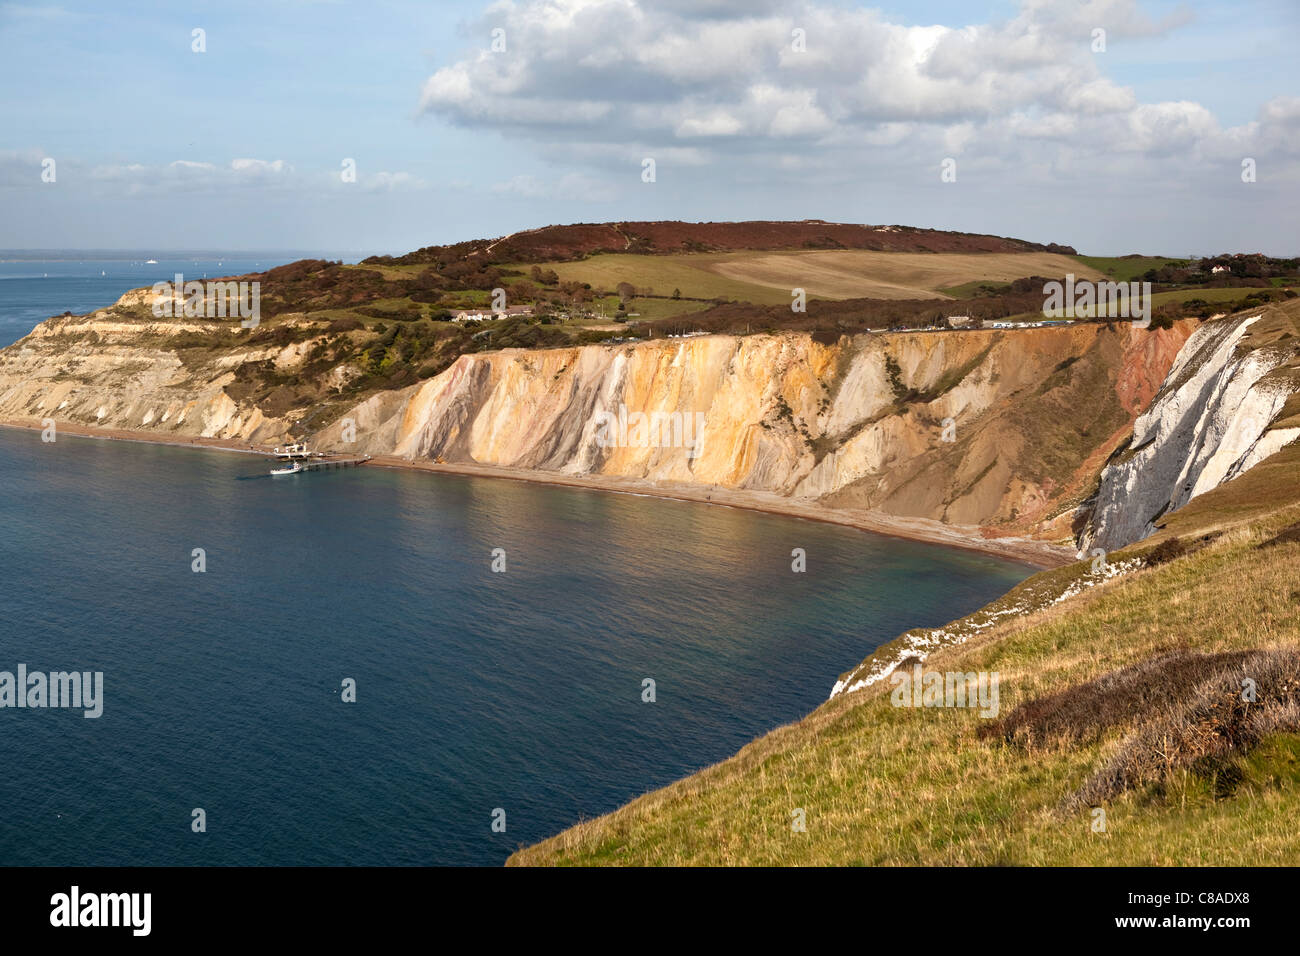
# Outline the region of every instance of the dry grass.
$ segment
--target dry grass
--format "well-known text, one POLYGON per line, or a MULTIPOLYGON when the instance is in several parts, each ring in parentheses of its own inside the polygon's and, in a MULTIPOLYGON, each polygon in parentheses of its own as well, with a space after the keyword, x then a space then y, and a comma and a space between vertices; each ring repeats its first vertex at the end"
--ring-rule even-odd
POLYGON ((772 253, 720 258, 709 268, 721 276, 782 290, 788 299, 791 287, 804 287, 810 296, 833 299, 864 297, 891 299, 946 297, 937 290, 973 282, 1003 282, 1036 275, 1057 279, 1070 272, 1080 277, 1101 278, 1101 274, 1069 256, 1048 253, 930 254, 839 250, 795 253, 772 253))
POLYGON ((919 299, 948 298, 940 289, 975 281, 1001 282, 1036 275, 1058 278, 1071 271, 1079 277, 1100 278, 1101 274, 1068 256, 1046 253, 900 253, 859 250, 717 253, 650 256, 627 254, 598 255, 582 261, 547 263, 562 279, 589 282, 596 288, 613 289, 619 282, 629 282, 639 288, 651 287, 659 295, 669 294, 676 288, 687 297, 724 298, 769 305, 791 303, 791 289, 804 288, 809 298, 842 299, 865 297, 885 299, 919 299))
POLYGON ((1261 543, 1260 547, 1270 547, 1283 544, 1294 543, 1300 543, 1300 523, 1296 523, 1285 528, 1272 538, 1266 541, 1261 543))

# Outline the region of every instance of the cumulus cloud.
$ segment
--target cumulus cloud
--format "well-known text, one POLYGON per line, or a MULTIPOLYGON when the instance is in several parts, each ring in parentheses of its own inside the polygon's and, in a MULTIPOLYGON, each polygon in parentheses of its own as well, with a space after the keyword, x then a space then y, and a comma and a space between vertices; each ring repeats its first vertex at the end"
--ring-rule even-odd
POLYGON ((889 162, 923 164, 968 151, 1027 167, 1065 145, 1088 154, 1128 156, 1131 163, 1173 154, 1198 159, 1232 149, 1283 149, 1293 142, 1297 108, 1292 101, 1274 101, 1248 126, 1225 131, 1205 108, 1194 102, 1141 103, 1133 91, 1106 76, 1104 54, 1093 53, 1094 29, 1104 29, 1107 43, 1168 33, 1190 18, 1182 8, 1159 20, 1145 14, 1136 0, 1024 1, 1011 18, 995 23, 956 26, 900 24, 875 11, 811 3, 728 2, 639 2, 635 0, 524 0, 494 4, 469 30, 483 45, 429 77, 421 90, 420 109, 459 126, 487 129, 533 142, 549 160, 626 170, 648 155, 660 162, 677 150, 693 165, 743 157, 747 167, 765 166, 776 171, 859 162, 864 150, 890 150, 889 162), (506 49, 494 53, 490 37, 502 29, 506 49))

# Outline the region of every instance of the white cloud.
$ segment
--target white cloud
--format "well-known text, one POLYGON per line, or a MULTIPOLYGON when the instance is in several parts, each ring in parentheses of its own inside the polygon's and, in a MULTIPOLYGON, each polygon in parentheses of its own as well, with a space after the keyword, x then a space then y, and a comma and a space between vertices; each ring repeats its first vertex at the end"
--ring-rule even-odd
POLYGON ((275 177, 293 174, 293 167, 282 160, 267 161, 247 158, 238 158, 233 160, 230 165, 231 170, 238 174, 248 177, 275 177))
POLYGON ((741 132, 743 125, 737 117, 723 110, 714 109, 702 114, 683 116, 675 128, 676 135, 683 138, 722 136, 731 136, 741 132))
MULTIPOLYGON (((178 160, 159 165, 133 163, 123 164, 102 164, 89 168, 85 178, 102 189, 120 189, 131 195, 179 190, 211 191, 247 188, 292 188, 300 185, 300 178, 295 176, 293 166, 282 160, 269 161, 249 158, 237 158, 224 165, 204 161, 178 160)), ((75 183, 81 177, 69 177, 68 181, 75 183)))
POLYGON ((64 8, 51 5, 36 5, 13 3, 0 4, 0 17, 11 17, 18 20, 41 21, 54 21, 72 18, 73 14, 64 8))
POLYGON ((531 174, 522 174, 492 186, 491 191, 496 194, 531 199, 557 199, 565 201, 592 202, 605 202, 614 199, 616 194, 609 184, 599 179, 579 173, 568 173, 556 179, 544 181, 531 174))
POLYGON ((422 87, 420 110, 462 126, 484 128, 532 141, 548 159, 607 169, 637 167, 645 155, 667 163, 672 150, 688 149, 683 160, 698 165, 743 157, 750 170, 766 165, 776 175, 809 165, 792 159, 791 143, 818 154, 823 166, 861 164, 864 148, 883 161, 928 167, 939 156, 968 152, 1023 168, 1063 169, 1050 152, 1067 143, 1081 153, 1106 158, 1122 153, 1129 164, 1158 160, 1160 177, 1170 175, 1161 158, 1176 153, 1193 160, 1245 148, 1282 150, 1293 144, 1300 106, 1290 100, 1273 101, 1250 127, 1224 131, 1207 109, 1191 101, 1141 103, 1133 90, 1106 76, 1104 56, 1092 53, 1092 30, 1105 28, 1108 44, 1167 33, 1188 20, 1187 10, 1154 20, 1133 0, 1024 0, 1010 19, 991 24, 913 26, 890 22, 880 12, 815 3, 639 2, 635 0, 524 0, 493 5, 470 32, 483 38, 482 47, 434 73, 422 87), (489 52, 491 29, 505 28, 507 51, 489 52), (795 28, 805 32, 805 53, 791 46, 795 28))
MULTIPOLYGON (((41 184, 42 164, 49 154, 37 148, 26 149, 0 149, 0 186, 32 186, 41 184)), ((56 173, 59 166, 56 159, 56 173)))
POLYGON ((421 190, 427 188, 427 183, 422 179, 406 172, 398 172, 380 171, 371 176, 362 178, 362 185, 367 191, 376 192, 391 192, 411 190, 421 190))
MULTIPOLYGON (((86 166, 72 157, 58 164, 59 184, 76 189, 89 185, 103 194, 141 195, 181 190, 222 195, 240 192, 317 193, 356 186, 344 183, 336 170, 318 170, 302 173, 284 159, 236 158, 225 164, 182 159, 159 165, 132 163, 86 166)), ((38 149, 21 151, 0 151, 0 184, 29 185, 40 182, 42 154, 38 149)), ((359 176, 360 189, 369 192, 396 192, 428 189, 428 182, 404 171, 379 171, 359 176)))

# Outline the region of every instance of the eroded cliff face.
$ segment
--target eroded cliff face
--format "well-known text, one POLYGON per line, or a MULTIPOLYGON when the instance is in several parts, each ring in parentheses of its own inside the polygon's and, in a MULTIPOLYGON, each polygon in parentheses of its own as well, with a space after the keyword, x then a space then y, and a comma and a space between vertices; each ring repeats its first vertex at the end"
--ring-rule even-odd
POLYGON ((1245 471, 1300 436, 1300 422, 1285 409, 1300 387, 1294 304, 1205 323, 1186 343, 1149 408, 1135 421, 1131 440, 1101 472, 1098 493, 1086 507, 1088 521, 1078 540, 1081 554, 1094 548, 1113 550, 1151 535, 1161 517, 1245 471))
POLYGON ((295 360, 279 347, 237 347, 204 353, 176 348, 182 338, 229 334, 238 322, 192 319, 139 319, 140 314, 149 315, 155 296, 148 288, 127 293, 114 306, 83 316, 56 317, 37 326, 29 336, 0 351, 0 419, 50 419, 106 428, 139 430, 164 436, 218 438, 273 442, 287 437, 291 424, 288 417, 268 416, 257 406, 241 404, 229 394, 242 365, 266 361, 292 365, 295 360))
POLYGON ((710 336, 622 345, 464 355, 440 376, 401 392, 372 396, 312 439, 329 449, 587 475, 605 475, 773 492, 841 506, 1058 536, 1068 535, 1068 519, 1098 466, 1157 388, 1192 326, 1143 331, 1126 323, 1018 330, 864 335, 823 346, 805 335, 710 336), (603 415, 617 419, 623 409, 649 417, 645 430, 602 427, 603 415))
MULTIPOLYGON (((1251 313, 1213 319, 1199 327, 1184 344, 1157 392, 1134 422, 1132 433, 1100 471, 1098 491, 1081 507, 1080 557, 1095 548, 1111 552, 1152 534, 1161 518, 1197 497, 1234 479, 1300 437, 1300 298, 1251 313)), ((1075 564, 1067 569, 1029 579, 1000 600, 963 619, 939 627, 911 630, 882 646, 835 682, 831 697, 881 683, 908 661, 923 661, 939 649, 959 644, 1012 618, 1035 613, 1146 565, 1146 555, 1131 555, 1075 564)), ((1285 505, 1295 497, 1289 493, 1276 502, 1251 498, 1252 506, 1285 505)), ((1232 520, 1231 504, 1218 512, 1232 520)))
POLYGON ((1196 323, 1179 323, 1168 331, 1088 324, 1030 329, 858 335, 823 344, 804 334, 699 337, 539 350, 511 350, 463 355, 441 374, 403 390, 379 392, 353 405, 343 397, 355 370, 344 364, 328 370, 316 399, 303 404, 298 391, 278 405, 264 390, 252 402, 240 376, 253 364, 293 379, 327 335, 324 327, 298 322, 291 345, 270 345, 217 320, 149 318, 150 292, 142 289, 89 316, 54 318, 0 354, 0 419, 61 421, 144 433, 161 439, 207 437, 266 445, 304 436, 320 449, 554 472, 761 491, 847 508, 934 519, 997 533, 1068 540, 1071 521, 1105 461, 1155 394, 1196 323))

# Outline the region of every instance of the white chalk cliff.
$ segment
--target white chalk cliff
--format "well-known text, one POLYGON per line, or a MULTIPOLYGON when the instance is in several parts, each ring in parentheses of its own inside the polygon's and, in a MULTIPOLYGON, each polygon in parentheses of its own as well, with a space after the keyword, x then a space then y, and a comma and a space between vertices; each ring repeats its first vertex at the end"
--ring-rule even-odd
POLYGON ((1262 313, 1212 321, 1199 328, 1184 345, 1152 405, 1135 420, 1131 442, 1103 469, 1088 525, 1078 541, 1082 554, 1097 548, 1108 551, 1128 545, 1152 533, 1159 518, 1249 469, 1300 436, 1300 427, 1273 427, 1296 386, 1291 371, 1297 352, 1289 337, 1282 341, 1271 339, 1255 348, 1249 341, 1251 329, 1264 318, 1262 313))

